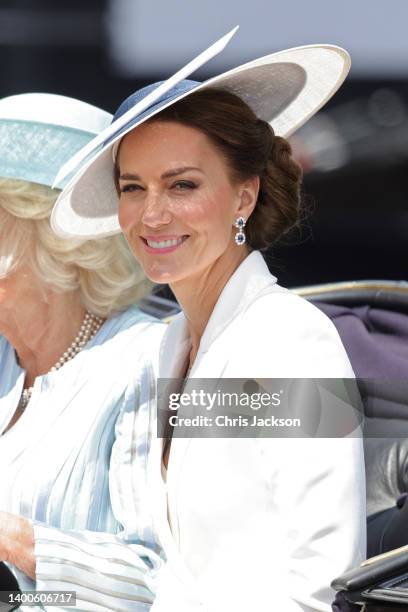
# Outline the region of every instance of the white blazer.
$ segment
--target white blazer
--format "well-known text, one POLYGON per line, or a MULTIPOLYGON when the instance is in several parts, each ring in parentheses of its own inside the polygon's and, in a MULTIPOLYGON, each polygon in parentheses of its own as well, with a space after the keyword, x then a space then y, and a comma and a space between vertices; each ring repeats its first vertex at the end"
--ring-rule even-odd
MULTIPOLYGON (((167 506, 163 487, 155 487, 156 526, 168 559, 166 567, 161 571, 153 612, 270 612, 329 611, 334 594, 329 586, 332 579, 365 558, 365 487, 362 439, 355 437, 344 439, 191 439, 173 438, 167 474, 167 506)), ((354 376, 337 332, 329 319, 311 304, 276 284, 259 252, 253 252, 244 261, 225 286, 206 327, 190 377, 201 378, 283 378, 288 377, 349 378, 354 376)), ((186 319, 181 313, 170 324, 161 346, 160 377, 180 377, 190 346, 186 319)), ((157 439, 150 468, 158 475, 161 452, 161 443, 157 439)))

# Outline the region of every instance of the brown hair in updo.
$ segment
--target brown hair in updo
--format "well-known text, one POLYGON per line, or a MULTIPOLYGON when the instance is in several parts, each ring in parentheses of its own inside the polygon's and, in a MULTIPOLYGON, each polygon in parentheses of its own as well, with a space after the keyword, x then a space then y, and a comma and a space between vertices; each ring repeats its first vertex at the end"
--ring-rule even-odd
POLYGON ((245 232, 249 246, 254 249, 262 249, 268 247, 298 222, 300 211, 300 187, 302 174, 299 164, 292 158, 290 145, 286 139, 276 136, 271 126, 265 121, 258 119, 250 107, 236 95, 230 92, 213 88, 209 88, 191 94, 153 117, 149 122, 164 121, 172 121, 201 130, 223 154, 232 173, 232 180, 244 180, 256 176, 260 176, 260 189, 257 204, 245 227, 245 232))

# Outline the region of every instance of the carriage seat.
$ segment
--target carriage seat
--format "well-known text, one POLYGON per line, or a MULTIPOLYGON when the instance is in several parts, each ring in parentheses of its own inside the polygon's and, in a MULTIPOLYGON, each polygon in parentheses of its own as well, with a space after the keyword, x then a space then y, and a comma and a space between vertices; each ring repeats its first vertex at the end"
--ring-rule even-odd
POLYGON ((367 503, 368 557, 408 544, 408 502, 405 503, 408 492, 408 283, 392 281, 354 281, 297 288, 296 292, 316 305, 332 320, 340 335, 359 383, 365 413, 364 442, 367 490, 367 503))

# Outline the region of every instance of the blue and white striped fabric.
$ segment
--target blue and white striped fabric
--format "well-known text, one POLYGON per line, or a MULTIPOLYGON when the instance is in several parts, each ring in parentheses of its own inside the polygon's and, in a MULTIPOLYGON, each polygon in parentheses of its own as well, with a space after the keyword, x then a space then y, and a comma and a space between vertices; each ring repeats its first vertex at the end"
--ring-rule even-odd
MULTIPOLYGON (((77 610, 121 610, 147 611, 154 597, 155 577, 162 562, 158 542, 153 530, 147 492, 147 455, 154 424, 155 362, 165 327, 133 307, 125 312, 107 321, 83 351, 61 369, 36 379, 31 400, 18 422, 0 438, 0 509, 27 517, 34 522, 37 584, 13 568, 22 589, 77 591, 77 610)), ((24 382, 24 373, 18 366, 13 348, 0 336, 0 433, 5 430, 17 406, 24 382)))

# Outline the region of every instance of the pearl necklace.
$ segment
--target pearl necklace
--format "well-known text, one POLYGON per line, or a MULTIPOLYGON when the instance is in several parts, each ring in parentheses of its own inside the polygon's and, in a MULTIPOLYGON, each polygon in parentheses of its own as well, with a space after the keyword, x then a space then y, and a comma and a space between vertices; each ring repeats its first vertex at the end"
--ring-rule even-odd
MULTIPOLYGON (((63 354, 59 360, 51 368, 49 372, 52 372, 58 370, 66 363, 74 358, 96 334, 104 322, 104 319, 87 311, 80 329, 76 337, 72 343, 63 354)), ((18 407, 21 411, 25 410, 31 398, 33 390, 33 386, 23 390, 18 407)))

